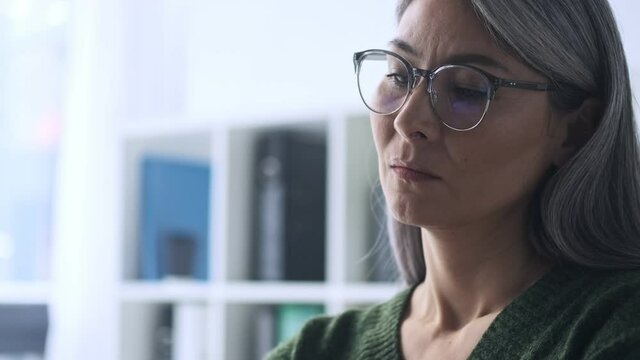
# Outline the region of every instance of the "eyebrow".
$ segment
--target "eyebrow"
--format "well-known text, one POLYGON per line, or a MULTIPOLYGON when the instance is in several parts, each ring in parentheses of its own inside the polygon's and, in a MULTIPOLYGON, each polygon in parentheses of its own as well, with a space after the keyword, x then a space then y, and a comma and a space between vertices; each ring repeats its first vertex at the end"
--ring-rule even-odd
POLYGON ((395 38, 389 42, 389 44, 398 48, 406 52, 415 57, 419 57, 418 51, 415 50, 410 44, 403 40, 396 38, 395 38))
MULTIPOLYGON (((501 70, 510 74, 510 71, 507 67, 496 60, 488 56, 476 53, 461 53, 459 54, 455 54, 446 59, 445 63, 450 64, 474 64, 486 66, 501 70)), ((393 46, 394 46, 415 57, 421 57, 419 53, 415 48, 405 41, 401 39, 395 38, 388 43, 393 46)))
POLYGON ((505 72, 510 73, 509 69, 505 66, 496 60, 488 56, 480 54, 474 53, 465 53, 461 54, 456 54, 448 58, 447 61, 448 63, 457 64, 473 64, 482 65, 495 68, 501 70, 505 72))

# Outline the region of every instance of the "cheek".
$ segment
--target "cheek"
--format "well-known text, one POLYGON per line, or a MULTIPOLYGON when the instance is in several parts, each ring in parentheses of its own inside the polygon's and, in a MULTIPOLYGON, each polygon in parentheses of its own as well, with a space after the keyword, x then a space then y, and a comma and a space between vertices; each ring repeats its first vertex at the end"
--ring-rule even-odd
MULTIPOLYGON (((452 156, 456 174, 452 188, 457 192, 457 198, 464 202, 469 211, 478 212, 490 212, 501 207, 512 206, 521 201, 526 201, 535 189, 550 164, 549 148, 551 144, 543 126, 526 126, 519 128, 509 128, 495 129, 494 133, 484 137, 485 141, 469 142, 452 150, 452 156)), ((530 120, 532 125, 536 120, 540 124, 540 119, 520 119, 524 121, 530 120)))
POLYGON ((378 158, 378 172, 381 185, 387 201, 387 205, 390 212, 395 218, 406 223, 410 223, 410 221, 419 210, 414 204, 420 203, 416 195, 420 192, 414 192, 399 188, 393 179, 393 175, 387 165, 387 159, 385 155, 392 150, 392 144, 395 133, 392 119, 375 114, 370 115, 370 121, 372 132, 378 158))
POLYGON ((492 117, 480 127, 471 132, 463 133, 445 132, 439 140, 429 145, 431 159, 443 173, 445 180, 441 183, 410 185, 399 181, 387 167, 385 155, 393 150, 395 129, 392 120, 377 116, 371 116, 371 125, 379 161, 379 176, 391 213, 397 220, 408 224, 426 226, 436 225, 449 226, 468 222, 528 201, 529 196, 535 189, 550 164, 549 149, 550 143, 543 117, 521 117, 512 119, 492 117))

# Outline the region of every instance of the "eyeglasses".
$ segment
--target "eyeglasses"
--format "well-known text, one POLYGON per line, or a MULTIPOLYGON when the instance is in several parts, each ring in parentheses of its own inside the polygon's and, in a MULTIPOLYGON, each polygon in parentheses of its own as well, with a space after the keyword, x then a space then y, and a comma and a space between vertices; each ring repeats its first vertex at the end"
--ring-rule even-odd
POLYGON ((391 51, 375 49, 355 53, 353 58, 360 96, 367 108, 378 114, 389 115, 399 111, 407 101, 413 90, 420 83, 421 77, 427 79, 426 90, 430 96, 430 102, 435 113, 446 126, 456 131, 467 131, 475 128, 481 123, 498 88, 505 87, 539 91, 552 91, 556 88, 551 84, 502 79, 470 65, 444 65, 431 70, 415 68, 401 56, 391 51))

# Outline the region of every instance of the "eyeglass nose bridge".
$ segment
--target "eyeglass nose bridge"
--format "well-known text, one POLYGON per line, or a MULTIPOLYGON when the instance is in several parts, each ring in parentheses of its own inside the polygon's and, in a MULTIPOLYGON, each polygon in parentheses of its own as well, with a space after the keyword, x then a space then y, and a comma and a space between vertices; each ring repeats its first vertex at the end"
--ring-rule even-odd
POLYGON ((434 72, 428 70, 416 68, 411 68, 412 79, 411 90, 415 89, 419 85, 421 77, 427 81, 426 89, 428 93, 432 93, 432 83, 434 72))
POLYGON ((407 94, 405 100, 398 110, 405 105, 408 99, 413 95, 413 91, 420 83, 421 78, 424 78, 427 82, 426 87, 426 91, 429 96, 431 104, 435 109, 435 104, 437 101, 438 95, 437 91, 433 91, 432 86, 433 82, 436 72, 424 69, 415 68, 411 68, 410 72, 411 76, 411 83, 407 94))

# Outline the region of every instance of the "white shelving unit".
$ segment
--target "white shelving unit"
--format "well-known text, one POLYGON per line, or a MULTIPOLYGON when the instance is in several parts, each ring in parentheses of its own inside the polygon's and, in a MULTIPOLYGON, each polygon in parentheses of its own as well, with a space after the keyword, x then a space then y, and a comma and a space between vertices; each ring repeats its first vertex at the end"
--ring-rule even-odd
POLYGON ((326 313, 335 314, 351 307, 386 301, 402 287, 399 283, 367 283, 366 275, 371 262, 368 256, 371 244, 368 220, 371 212, 370 193, 377 180, 377 164, 367 114, 345 113, 292 115, 275 118, 226 121, 215 119, 204 122, 186 121, 180 126, 176 120, 165 126, 137 121, 135 126, 123 128, 120 134, 122 177, 124 181, 121 197, 124 208, 122 214, 122 272, 118 305, 120 312, 119 339, 120 359, 143 359, 152 356, 150 340, 163 308, 191 305, 206 313, 201 355, 207 359, 253 359, 247 339, 241 335, 253 327, 257 311, 263 306, 279 304, 323 304, 326 313), (288 282, 254 281, 250 279, 251 195, 254 140, 261 132, 274 129, 292 129, 325 137, 327 143, 326 274, 323 282, 288 282), (137 212, 139 192, 136 163, 146 153, 162 154, 207 160, 211 165, 212 173, 210 207, 210 260, 208 281, 171 280, 148 282, 137 279, 137 212))
POLYGON ((0 283, 0 304, 18 305, 37 304, 48 304, 50 296, 50 284, 46 282, 29 281, 31 282, 4 282, 0 283))

